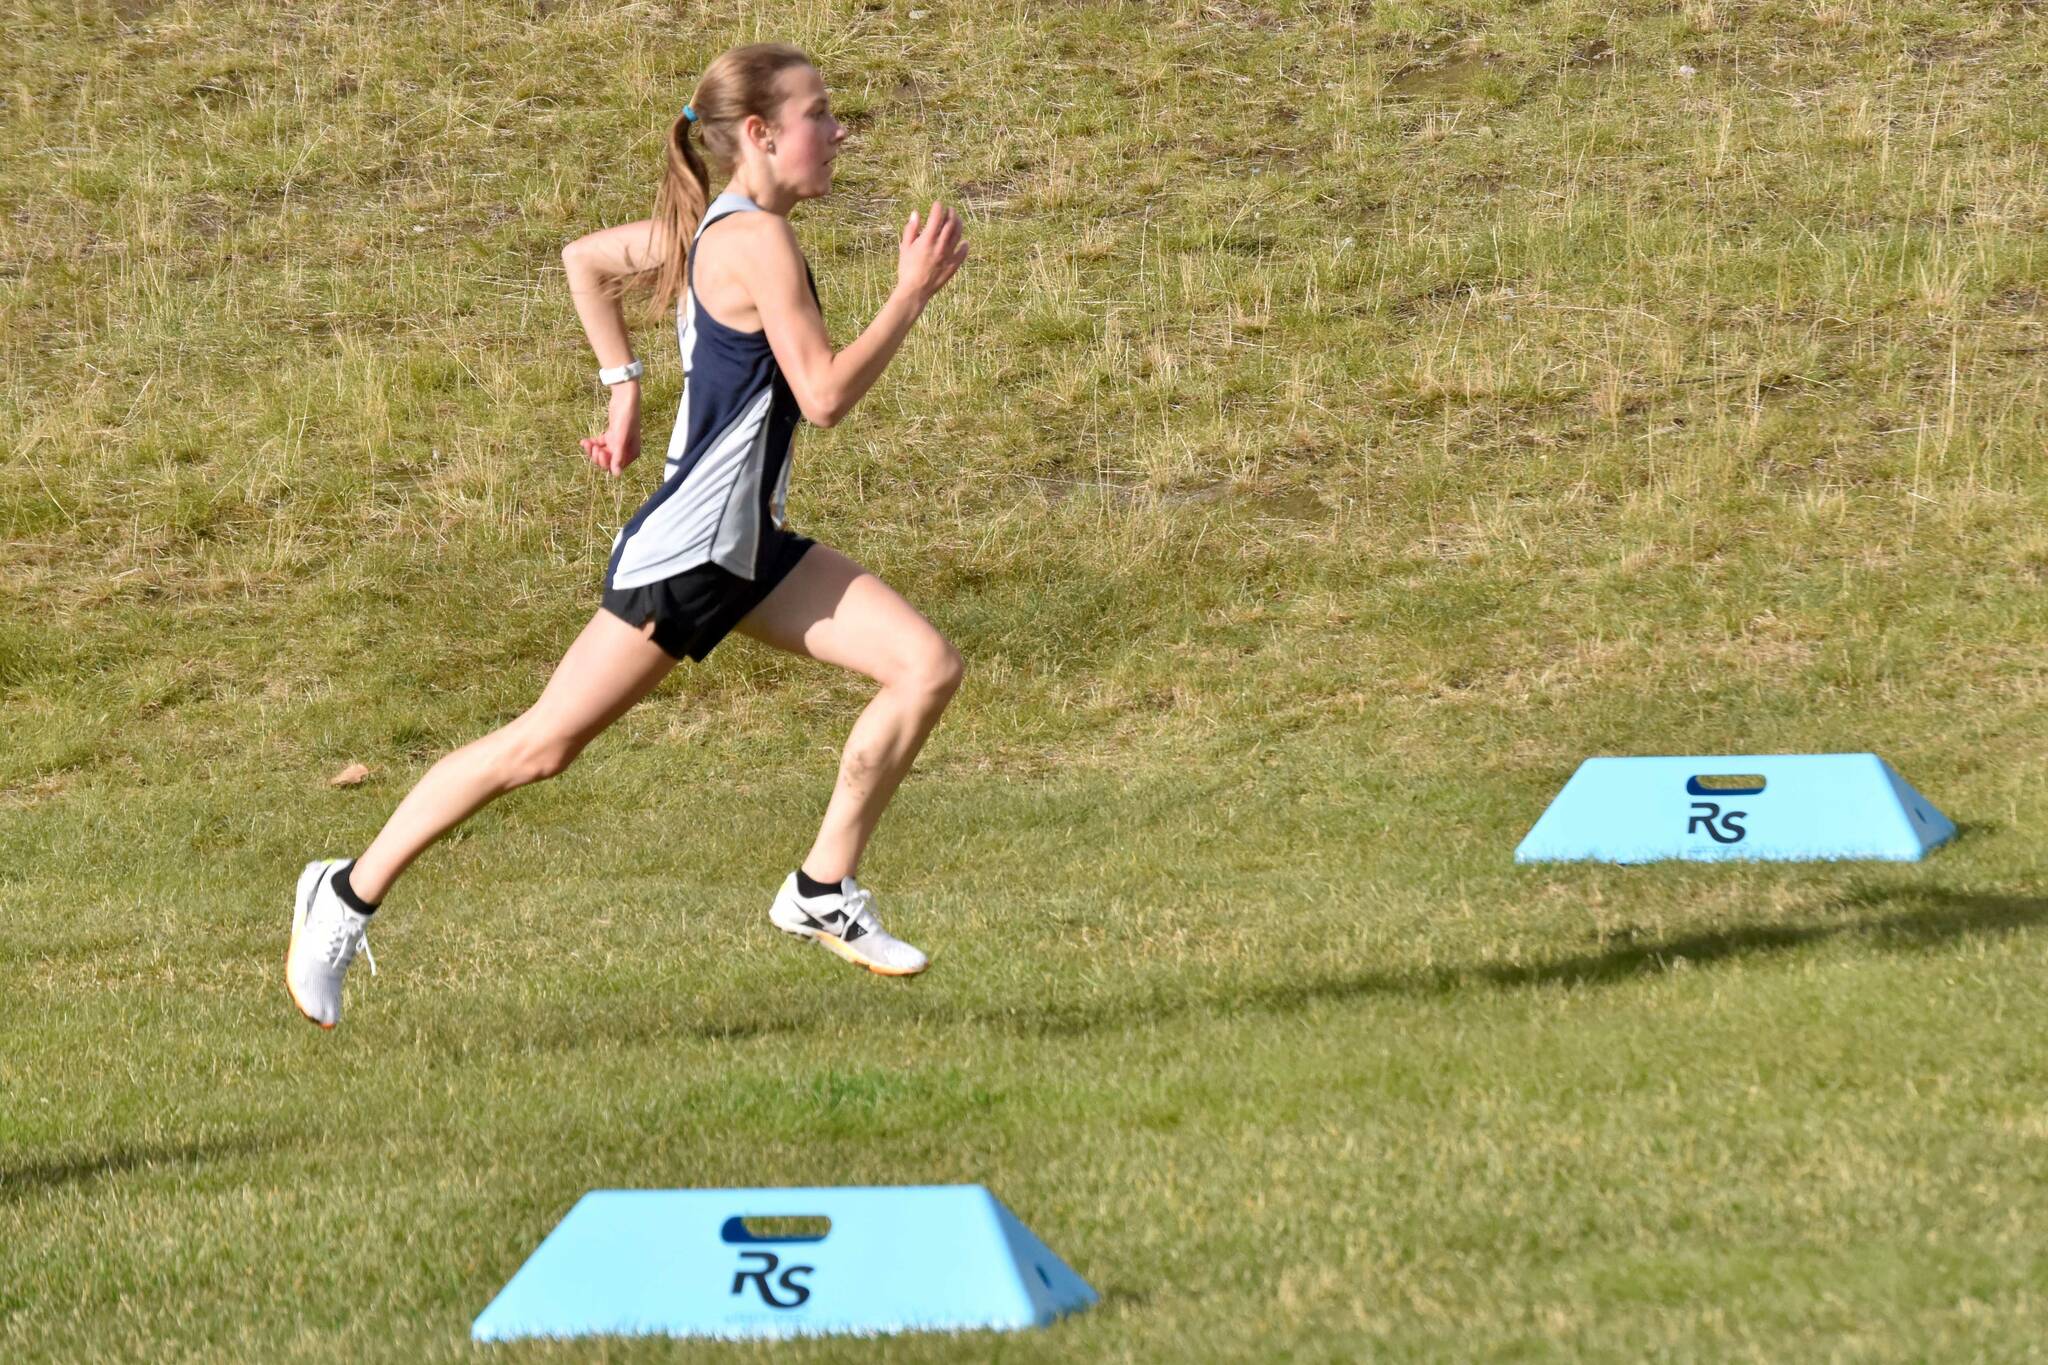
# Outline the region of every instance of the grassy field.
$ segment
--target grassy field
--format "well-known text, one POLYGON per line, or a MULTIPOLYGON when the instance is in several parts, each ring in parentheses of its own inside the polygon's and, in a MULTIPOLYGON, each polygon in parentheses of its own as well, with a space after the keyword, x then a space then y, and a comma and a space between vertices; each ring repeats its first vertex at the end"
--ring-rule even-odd
MULTIPOLYGON (((2032 1359, 2048 1339, 2048 894, 2042 884, 2048 730, 2048 12, 2032 0, 1331 3, 265 4, 14 0, 0 25, 0 559, 0 1359, 318 1360, 2032 1359), (560 778, 491 807, 403 883, 331 1037, 298 1019, 280 983, 290 886, 306 858, 356 852, 427 762, 522 709, 593 606, 610 536, 659 475, 656 458, 609 482, 577 455, 601 411, 556 254, 568 238, 649 209, 664 129, 713 54, 761 35, 813 51, 855 136, 835 194, 795 215, 841 340, 885 295, 902 217, 941 194, 967 213, 976 256, 852 419, 799 437, 793 518, 902 587, 965 651, 969 679, 863 869, 891 925, 936 957, 913 983, 866 978, 769 930, 767 897, 808 841, 861 688, 741 641, 675 679, 560 778), (1101 1307, 1040 1334, 745 1348, 651 1342, 473 1350, 467 1324, 573 1201, 591 1187, 985 1182, 1105 1295, 1101 1307), (1585 754, 1861 750, 1881 752, 1963 827, 1923 865, 1515 868, 1510 850, 1585 754)), ((640 328, 656 451, 680 384, 671 333, 640 328)))

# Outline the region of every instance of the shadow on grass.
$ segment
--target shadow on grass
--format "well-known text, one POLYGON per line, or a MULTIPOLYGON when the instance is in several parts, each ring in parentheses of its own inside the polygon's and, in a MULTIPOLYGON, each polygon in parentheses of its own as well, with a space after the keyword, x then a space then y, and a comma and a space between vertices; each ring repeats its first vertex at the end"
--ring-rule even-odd
POLYGON ((1139 1289, 1120 1282, 1097 1283, 1102 1306, 1110 1308, 1143 1309, 1153 1302, 1158 1294, 1151 1288, 1139 1289))
POLYGON ((1836 939, 1858 937, 1892 948, 1929 948, 1967 935, 2011 932, 2048 923, 2048 898, 1922 890, 1862 890, 1844 896, 1843 907, 1854 910, 1882 910, 1902 902, 1925 902, 1904 913, 1864 915, 1837 922, 1740 925, 1641 944, 1631 942, 1608 947, 1602 951, 1546 963, 1483 968, 1471 973, 1501 986, 1605 984, 1667 969, 1681 961, 1695 965, 1789 950, 1836 939))
POLYGON ((1744 924, 1641 942, 1629 938, 1596 951, 1543 962, 1441 967, 1425 971, 1369 971, 1206 992, 1153 992, 1102 1003, 1086 1002, 986 1016, 1018 1031, 1046 1036, 1071 1036, 1197 1014, 1226 1018, 1236 1013, 1291 1014, 1319 1005, 1377 996, 1413 998, 1454 995, 1474 988, 1503 989, 1555 986, 1608 986, 1668 971, 1681 964, 1697 966, 1782 953, 1838 939, 1861 938, 1890 949, 1925 950, 1966 936, 2013 933, 2048 924, 2048 898, 1922 889, 1866 889, 1849 892, 1839 904, 1853 915, 1840 921, 1744 924), (1875 913, 1903 903, 1915 907, 1895 913, 1875 913))
POLYGON ((572 1054, 586 1052, 596 1045, 615 1047, 654 1047, 678 1041, 736 1044, 816 1033, 818 1014, 754 1005, 737 1014, 727 1008, 713 1017, 694 1007, 681 1008, 657 996, 598 1012, 567 1012, 549 1007, 520 1013, 517 1027, 508 1029, 498 1014, 468 1022, 446 1021, 434 1031, 424 1050, 441 1061, 461 1064, 516 1055, 572 1054))
POLYGON ((222 1159, 262 1154, 286 1145, 281 1137, 261 1134, 240 1134, 215 1140, 149 1143, 116 1142, 95 1152, 0 1165, 0 1204, 21 1200, 44 1191, 135 1171, 163 1167, 196 1167, 222 1159))
MULTIPOLYGON (((978 1025, 1026 1037, 1076 1037, 1189 1018, 1227 1019, 1237 1015, 1285 1015, 1368 997, 1420 999, 1536 987, 1603 987, 1654 976, 1678 968, 1769 957, 1836 940, 1859 939, 1885 950, 1923 950, 1970 935, 2013 933, 2048 924, 2048 898, 1912 888, 1866 888, 1848 891, 1836 904, 1841 917, 1793 922, 1746 923, 1647 940, 1622 932, 1594 951, 1543 961, 1358 972, 1192 988, 1174 982, 1152 983, 1079 999, 1031 999, 974 1007, 907 1001, 910 1015, 926 1023, 978 1025)), ((434 1050, 459 1061, 474 1055, 502 1056, 508 1049, 541 1053, 579 1051, 600 1039, 610 1046, 645 1047, 684 1039, 737 1044, 816 1032, 817 1012, 762 1000, 711 1018, 653 997, 594 1014, 542 1011, 508 1032, 497 1022, 478 1032, 439 1030, 434 1050)), ((885 1026, 894 1009, 865 1014, 861 1027, 885 1026)))

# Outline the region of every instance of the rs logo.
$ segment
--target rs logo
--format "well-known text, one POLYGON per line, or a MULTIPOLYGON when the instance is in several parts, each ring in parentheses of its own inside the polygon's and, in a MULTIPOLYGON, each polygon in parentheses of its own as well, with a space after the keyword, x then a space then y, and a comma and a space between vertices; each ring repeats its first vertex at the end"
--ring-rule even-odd
POLYGON ((779 1259, 774 1253, 763 1251, 741 1251, 741 1259, 756 1258, 763 1263, 752 1269, 740 1268, 735 1273, 730 1293, 739 1296, 746 1281, 753 1280, 763 1303, 778 1309, 793 1309, 804 1303, 810 1295, 810 1288, 794 1279, 797 1275, 814 1273, 814 1267, 807 1265, 794 1265, 782 1270, 775 1282, 792 1296, 786 1299, 779 1298, 771 1288, 769 1277, 778 1269, 779 1259))
POLYGON ((1713 802, 1697 801, 1692 803, 1686 833, 1690 835, 1703 831, 1717 843, 1730 844, 1740 842, 1746 835, 1746 828, 1737 821, 1748 817, 1747 811, 1733 810, 1723 813, 1719 805, 1713 802))

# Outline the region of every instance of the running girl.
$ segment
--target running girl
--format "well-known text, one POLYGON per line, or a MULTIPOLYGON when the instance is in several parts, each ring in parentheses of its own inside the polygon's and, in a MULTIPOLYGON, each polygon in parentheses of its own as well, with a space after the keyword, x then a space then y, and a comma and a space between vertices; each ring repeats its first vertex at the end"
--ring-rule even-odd
POLYGON ((660 486, 619 533, 607 567, 601 607, 568 650, 533 707, 500 729, 444 757, 418 782, 360 858, 309 863, 297 883, 287 964, 287 989, 304 1015, 330 1029, 339 1021, 344 973, 365 945, 367 923, 397 878, 431 844, 500 794, 562 772, 591 740, 656 687, 682 657, 701 661, 729 631, 869 676, 881 686, 850 734, 816 841, 771 901, 770 922, 877 973, 908 976, 926 968, 926 954, 885 932, 854 873, 881 815, 960 682, 963 662, 952 646, 898 594, 841 554, 789 530, 784 516, 793 434, 800 417, 822 427, 839 422, 873 386, 917 319, 968 256, 956 216, 936 202, 926 218, 912 212, 900 240, 898 285, 872 323, 844 350, 831 349, 810 275, 786 215, 798 202, 827 195, 846 130, 833 116, 820 74, 797 48, 761 43, 718 57, 672 128, 655 218, 591 233, 563 251, 571 295, 611 392, 606 432, 581 444, 589 461, 616 476, 639 455, 640 363, 632 357, 619 298, 624 285, 651 279, 658 316, 676 300, 686 386, 660 486), (715 199, 697 139, 729 181, 715 199))

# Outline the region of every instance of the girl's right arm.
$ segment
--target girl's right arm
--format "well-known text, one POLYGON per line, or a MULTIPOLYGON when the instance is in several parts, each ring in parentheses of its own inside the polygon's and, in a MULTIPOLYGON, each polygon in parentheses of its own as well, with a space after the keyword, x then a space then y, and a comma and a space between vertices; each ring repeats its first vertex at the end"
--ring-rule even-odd
MULTIPOLYGON (((650 219, 593 232, 568 244, 561 253, 573 303, 601 367, 617 368, 633 359, 617 281, 657 268, 655 224, 650 219)), ((630 380, 611 386, 608 404, 607 429, 602 436, 582 438, 581 445, 587 460, 615 476, 639 455, 640 381, 630 380)))
POLYGON ((803 260, 788 221, 774 214, 743 215, 752 240, 735 257, 738 278, 753 299, 777 361, 805 417, 813 426, 830 427, 846 415, 874 385, 929 301, 949 282, 969 254, 955 213, 935 202, 929 217, 911 214, 900 240, 898 284, 872 323, 851 343, 835 354, 807 280, 803 260))

